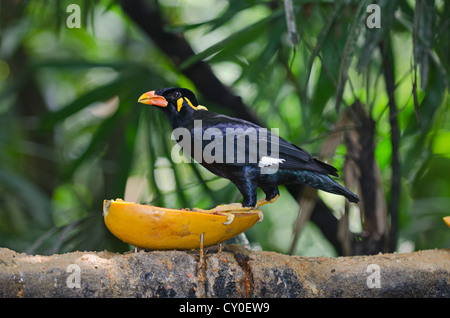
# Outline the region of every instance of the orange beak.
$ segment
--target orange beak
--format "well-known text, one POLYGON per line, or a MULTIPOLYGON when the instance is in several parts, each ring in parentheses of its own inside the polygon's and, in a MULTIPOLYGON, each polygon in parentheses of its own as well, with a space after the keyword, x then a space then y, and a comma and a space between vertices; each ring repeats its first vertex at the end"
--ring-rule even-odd
POLYGON ((162 107, 166 107, 168 104, 167 100, 162 96, 158 95, 155 94, 155 91, 150 91, 143 94, 139 97, 138 102, 149 105, 153 105, 162 107))

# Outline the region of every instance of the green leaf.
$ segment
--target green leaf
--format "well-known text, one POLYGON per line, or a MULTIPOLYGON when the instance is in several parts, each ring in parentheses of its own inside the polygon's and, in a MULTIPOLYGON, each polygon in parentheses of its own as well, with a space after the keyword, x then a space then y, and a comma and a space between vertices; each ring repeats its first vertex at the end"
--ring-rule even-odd
POLYGON ((31 68, 35 71, 37 71, 41 68, 54 68, 58 70, 62 69, 77 70, 81 70, 86 69, 103 67, 108 68, 112 68, 116 70, 122 70, 126 68, 140 68, 141 66, 137 64, 132 61, 125 61, 101 62, 96 62, 81 60, 71 60, 67 61, 49 60, 51 59, 29 63, 31 68))
MULTIPOLYGON (((308 71, 310 75, 314 55, 321 55, 321 61, 320 74, 318 80, 314 86, 313 85, 314 93, 311 101, 312 109, 312 114, 315 114, 320 117, 328 101, 335 94, 337 78, 339 73, 340 61, 336 55, 336 51, 342 51, 345 43, 342 39, 346 39, 346 33, 340 32, 338 37, 338 30, 345 30, 346 22, 336 18, 335 23, 330 24, 335 26, 332 32, 329 32, 328 28, 328 24, 332 22, 331 17, 335 15, 340 16, 342 11, 342 10, 337 10, 338 3, 331 14, 330 12, 330 17, 327 21, 327 25, 322 30, 316 45, 309 60, 308 71), (321 39, 322 35, 326 38, 321 39)), ((309 76, 308 74, 307 80, 309 80, 309 76)))
POLYGON ((114 143, 119 142, 119 146, 116 146, 118 150, 116 153, 117 158, 115 160, 117 163, 117 168, 115 172, 115 179, 113 191, 115 197, 123 197, 125 192, 126 183, 129 176, 133 161, 133 156, 137 135, 138 126, 142 108, 132 108, 128 99, 127 105, 124 107, 130 112, 120 118, 121 122, 120 127, 122 128, 123 134, 119 140, 109 140, 109 143, 114 142, 114 143))
POLYGON ((183 33, 190 30, 195 29, 202 26, 210 25, 208 32, 211 32, 220 27, 234 18, 237 13, 250 7, 256 5, 251 1, 230 1, 227 8, 217 17, 207 21, 192 24, 188 24, 172 26, 166 26, 165 30, 169 32, 176 33, 183 33))
POLYGON ((155 144, 153 136, 152 129, 157 122, 156 118, 152 115, 149 109, 144 110, 145 119, 144 124, 146 126, 147 138, 147 146, 149 161, 151 164, 148 169, 149 172, 147 178, 149 185, 150 189, 155 192, 152 202, 155 202, 155 204, 159 204, 163 203, 162 201, 163 197, 161 192, 159 188, 156 183, 154 171, 154 164, 157 159, 157 155, 155 151, 155 144))
POLYGON ((169 161, 174 174, 175 183, 176 191, 176 195, 182 206, 183 207, 189 207, 189 201, 183 188, 183 184, 179 175, 179 171, 176 166, 172 159, 171 153, 171 149, 169 147, 172 143, 167 136, 169 136, 171 130, 168 126, 168 121, 158 121, 158 134, 163 136, 163 140, 160 146, 162 148, 163 154, 169 161))
MULTIPOLYGON (((252 82, 257 81, 257 77, 261 74, 268 75, 268 65, 269 65, 279 49, 281 45, 280 36, 285 28, 284 20, 280 19, 273 22, 271 27, 268 31, 269 34, 267 43, 266 45, 259 55, 254 58, 249 64, 249 65, 243 68, 243 71, 240 77, 236 82, 243 79, 248 80, 252 82)), ((222 56, 221 52, 215 56, 210 60, 214 62, 222 56)))
POLYGON ((120 119, 120 111, 119 113, 120 106, 116 113, 111 116, 104 121, 97 129, 93 135, 90 143, 82 155, 66 168, 63 174, 63 181, 69 180, 73 175, 79 166, 83 163, 89 158, 93 156, 98 154, 102 149, 102 147, 105 147, 108 134, 110 134, 117 125, 120 119))
POLYGON ((211 32, 217 29, 232 19, 240 12, 253 6, 259 4, 252 1, 245 1, 242 0, 238 1, 229 1, 229 4, 227 9, 215 19, 211 21, 212 26, 209 32, 211 32))
POLYGON ((27 212, 31 219, 38 225, 44 227, 50 226, 52 224, 51 215, 52 208, 50 203, 50 199, 37 187, 26 178, 14 173, 5 170, 0 167, 0 184, 3 189, 3 195, 15 195, 21 198, 27 212), (5 189, 9 190, 11 193, 5 193, 5 189))
POLYGON ((249 34, 253 34, 254 32, 259 33, 261 29, 266 27, 268 23, 274 19, 278 18, 283 15, 283 10, 278 9, 273 12, 267 17, 231 35, 225 39, 211 46, 205 50, 195 55, 190 57, 181 63, 180 69, 184 70, 190 67, 196 63, 207 58, 216 53, 227 47, 228 49, 230 45, 236 45, 236 43, 240 43, 245 44, 242 40, 247 38, 249 34))
POLYGON ((359 60, 357 66, 357 71, 361 73, 361 70, 367 66, 372 56, 373 52, 377 47, 384 37, 386 33, 391 31, 396 11, 398 4, 398 0, 381 0, 377 3, 380 7, 381 28, 374 28, 370 29, 366 28, 365 42, 359 54, 359 60))
MULTIPOLYGON (((430 68, 429 79, 425 97, 421 101, 419 106, 421 117, 421 123, 419 124, 415 117, 414 113, 411 114, 403 133, 403 139, 407 140, 411 140, 409 148, 404 151, 404 161, 402 169, 405 178, 413 179, 421 162, 429 157, 431 153, 431 145, 432 139, 429 132, 436 131, 440 128, 437 121, 442 119, 445 111, 446 88, 440 72, 435 64, 430 64, 430 68), (439 116, 435 114, 441 112, 439 116)), ((435 135, 431 134, 432 138, 435 135)))
POLYGON ((332 12, 329 15, 324 26, 321 31, 317 39, 316 45, 310 55, 308 65, 306 71, 306 77, 305 88, 308 84, 314 60, 318 56, 321 51, 326 39, 329 39, 330 31, 335 23, 338 17, 340 17, 342 10, 344 7, 344 1, 335 1, 332 12))
POLYGON ((350 27, 342 54, 336 90, 336 108, 338 112, 339 109, 348 75, 348 71, 350 67, 351 62, 355 54, 356 44, 361 32, 362 28, 364 24, 364 19, 366 15, 366 10, 369 0, 364 0, 359 3, 353 22, 350 27))
POLYGON ((164 27, 164 29, 166 32, 173 33, 183 33, 203 26, 209 24, 216 19, 212 19, 214 20, 210 20, 203 22, 191 24, 173 25, 168 25, 164 27))
POLYGON ((52 129, 55 125, 60 124, 63 120, 89 106, 93 103, 96 102, 105 100, 115 96, 120 89, 129 79, 123 76, 108 84, 101 86, 90 91, 82 95, 70 103, 63 107, 57 111, 48 113, 47 115, 42 118, 40 125, 40 129, 44 130, 48 130, 52 129))
POLYGON ((434 35, 435 13, 434 6, 435 0, 417 0, 414 13, 413 37, 414 53, 414 59, 415 67, 418 65, 420 69, 421 83, 421 89, 424 90, 427 84, 429 69, 429 56, 433 43, 434 35))

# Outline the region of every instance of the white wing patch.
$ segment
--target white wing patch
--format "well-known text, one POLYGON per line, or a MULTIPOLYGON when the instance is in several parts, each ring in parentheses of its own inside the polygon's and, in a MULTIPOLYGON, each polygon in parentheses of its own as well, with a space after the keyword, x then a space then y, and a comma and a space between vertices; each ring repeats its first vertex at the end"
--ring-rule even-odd
POLYGON ((285 159, 269 157, 267 156, 263 156, 258 163, 258 166, 261 168, 271 166, 275 164, 277 164, 277 165, 284 162, 285 160, 285 159))

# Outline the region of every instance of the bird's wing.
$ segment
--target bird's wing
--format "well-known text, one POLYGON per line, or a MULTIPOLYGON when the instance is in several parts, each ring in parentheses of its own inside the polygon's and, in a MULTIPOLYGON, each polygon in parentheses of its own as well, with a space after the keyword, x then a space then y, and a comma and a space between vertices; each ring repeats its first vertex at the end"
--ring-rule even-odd
MULTIPOLYGON (((204 134, 209 128, 222 133, 223 138, 215 141, 215 147, 221 147, 223 144, 223 162, 232 165, 241 165, 249 163, 257 163, 261 167, 269 166, 274 164, 278 164, 280 169, 295 170, 305 170, 337 176, 337 170, 333 167, 314 158, 305 150, 272 133, 266 129, 247 121, 211 112, 205 112, 207 116, 202 116, 202 130, 204 134), (235 159, 239 157, 239 153, 243 158, 243 152, 245 152, 244 160, 227 160, 226 156, 233 155, 235 159), (227 144, 226 137, 231 131, 233 135, 233 145, 227 144), (245 147, 239 147, 240 142, 245 147)), ((203 140, 204 146, 210 142, 209 140, 203 140)))
POLYGON ((289 142, 282 138, 277 136, 273 139, 274 135, 272 134, 272 139, 270 143, 273 148, 271 149, 276 149, 278 146, 278 157, 285 160, 278 166, 283 169, 294 170, 303 170, 314 171, 323 174, 329 174, 334 176, 338 176, 336 168, 323 162, 318 160, 311 155, 305 150, 289 142))

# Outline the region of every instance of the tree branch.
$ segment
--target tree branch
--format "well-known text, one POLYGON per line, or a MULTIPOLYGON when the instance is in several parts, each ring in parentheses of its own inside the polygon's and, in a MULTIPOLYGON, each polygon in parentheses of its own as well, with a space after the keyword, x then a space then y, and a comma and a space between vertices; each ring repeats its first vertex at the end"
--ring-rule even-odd
POLYGON ((8 249, 0 248, 0 297, 181 297, 240 297, 397 297, 450 297, 449 270, 450 254, 449 249, 423 251, 412 253, 333 258, 288 256, 271 252, 253 252, 237 246, 226 245, 224 251, 218 252, 216 246, 208 248, 203 265, 198 267, 198 251, 160 251, 119 254, 107 252, 77 252, 48 256, 33 256, 17 253, 8 249))
POLYGON ((346 177, 354 174, 354 183, 358 184, 361 201, 359 205, 361 217, 361 222, 363 226, 359 241, 354 239, 350 234, 343 237, 351 238, 350 244, 351 248, 350 254, 343 254, 348 255, 375 254, 386 251, 388 233, 387 210, 381 183, 381 178, 378 165, 375 159, 375 144, 374 140, 375 132, 375 123, 372 118, 362 106, 358 99, 347 109, 348 123, 355 128, 345 132, 345 142, 347 149, 346 161, 345 165, 346 177))
POLYGON ((387 36, 384 41, 380 43, 380 50, 382 54, 382 65, 386 88, 389 100, 389 120, 391 128, 391 139, 392 151, 391 166, 392 170, 391 187, 391 194, 389 204, 390 219, 389 250, 391 252, 395 251, 397 240, 397 229, 401 190, 401 177, 399 153, 400 141, 400 133, 397 115, 398 112, 395 100, 395 81, 393 56, 390 36, 387 36))

